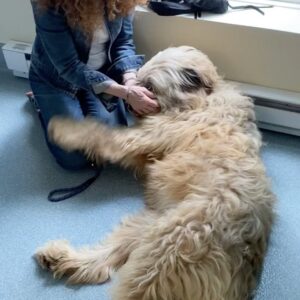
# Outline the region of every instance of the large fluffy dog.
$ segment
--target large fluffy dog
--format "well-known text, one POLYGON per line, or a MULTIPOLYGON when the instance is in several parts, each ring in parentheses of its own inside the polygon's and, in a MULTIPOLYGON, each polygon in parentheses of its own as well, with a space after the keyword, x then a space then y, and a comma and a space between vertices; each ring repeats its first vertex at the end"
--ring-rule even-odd
POLYGON ((56 119, 50 123, 49 132, 55 142, 68 150, 79 150, 98 162, 109 161, 133 169, 144 177, 146 207, 144 211, 125 220, 107 240, 95 247, 75 250, 66 241, 54 241, 39 249, 36 256, 41 266, 51 269, 55 277, 69 276, 69 283, 101 283, 108 280, 113 271, 118 271, 118 283, 113 291, 113 299, 122 300, 246 300, 255 287, 256 277, 262 263, 272 222, 274 197, 271 192, 259 154, 261 139, 255 123, 252 101, 222 81, 210 60, 202 52, 190 47, 180 47, 163 50, 138 71, 138 81, 155 93, 161 106, 161 113, 143 119, 133 128, 109 128, 92 120, 86 120, 78 123, 68 119, 56 119))

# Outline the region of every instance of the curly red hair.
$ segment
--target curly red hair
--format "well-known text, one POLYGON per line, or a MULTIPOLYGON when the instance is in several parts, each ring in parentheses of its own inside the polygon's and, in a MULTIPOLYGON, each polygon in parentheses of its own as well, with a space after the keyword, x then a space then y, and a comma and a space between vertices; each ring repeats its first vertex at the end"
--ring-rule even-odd
POLYGON ((117 16, 126 16, 135 6, 147 3, 147 0, 79 0, 36 0, 38 4, 41 9, 53 8, 58 9, 62 9, 65 13, 67 20, 68 24, 72 27, 79 26, 89 37, 94 32, 95 28, 102 24, 105 10, 106 6, 108 16, 110 20, 114 19, 117 16))

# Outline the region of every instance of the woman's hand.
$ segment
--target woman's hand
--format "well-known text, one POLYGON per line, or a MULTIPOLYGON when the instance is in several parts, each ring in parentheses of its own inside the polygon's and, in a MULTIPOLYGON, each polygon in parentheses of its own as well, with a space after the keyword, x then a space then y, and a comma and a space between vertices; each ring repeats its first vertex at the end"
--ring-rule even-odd
POLYGON ((159 112, 160 110, 159 104, 155 98, 154 94, 144 87, 138 86, 137 87, 135 78, 125 81, 123 86, 115 82, 110 85, 105 91, 105 93, 119 97, 125 100, 132 108, 133 112, 136 116, 140 116, 148 114, 153 114, 159 112))
POLYGON ((159 105, 156 99, 155 98, 154 94, 144 87, 139 86, 135 85, 130 85, 132 86, 127 86, 127 94, 125 98, 125 100, 132 108, 135 113, 140 116, 142 115, 151 114, 159 112, 159 105))
POLYGON ((129 87, 128 92, 126 96, 126 101, 131 107, 136 116, 140 116, 146 114, 155 113, 159 111, 159 106, 156 99, 152 92, 148 90, 137 85, 136 76, 136 72, 128 72, 123 74, 123 82, 124 86, 129 87))

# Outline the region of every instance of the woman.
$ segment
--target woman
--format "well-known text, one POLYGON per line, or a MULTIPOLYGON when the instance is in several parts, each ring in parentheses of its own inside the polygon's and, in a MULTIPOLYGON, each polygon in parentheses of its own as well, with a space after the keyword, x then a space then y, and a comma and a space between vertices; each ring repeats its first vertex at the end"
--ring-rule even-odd
POLYGON ((95 117, 108 124, 113 125, 119 124, 129 125, 131 119, 126 106, 130 107, 136 114, 141 115, 155 113, 158 109, 158 105, 152 93, 145 88, 136 85, 136 70, 141 66, 144 56, 136 55, 133 41, 132 12, 135 6, 147 2, 143 0, 129 0, 123 1, 113 0, 31 0, 36 27, 36 37, 33 48, 29 78, 34 97, 40 113, 40 117, 49 149, 61 166, 68 169, 82 169, 90 164, 81 153, 67 153, 49 141, 47 134, 47 126, 50 119, 56 115, 63 115, 77 119, 81 119, 88 115, 95 117), (126 105, 121 99, 125 99, 126 105))

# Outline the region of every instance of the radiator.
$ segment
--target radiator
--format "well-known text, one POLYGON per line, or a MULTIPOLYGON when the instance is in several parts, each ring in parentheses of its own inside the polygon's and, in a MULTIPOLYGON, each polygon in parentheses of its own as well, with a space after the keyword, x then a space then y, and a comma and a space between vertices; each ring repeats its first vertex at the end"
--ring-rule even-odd
POLYGON ((13 41, 10 41, 2 47, 2 50, 6 64, 8 69, 12 71, 14 75, 19 77, 28 78, 28 73, 29 71, 31 54, 32 46, 31 44, 12 40, 13 41))
POLYGON ((244 94, 254 98, 256 116, 258 125, 261 128, 285 133, 300 136, 300 93, 276 89, 269 88, 248 84, 230 81, 238 86, 240 90, 242 90, 244 94))

